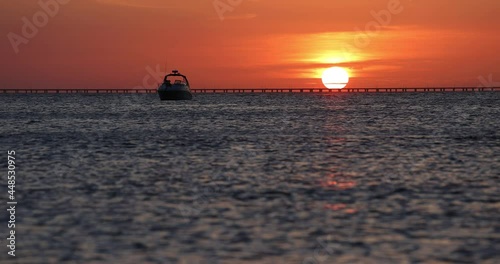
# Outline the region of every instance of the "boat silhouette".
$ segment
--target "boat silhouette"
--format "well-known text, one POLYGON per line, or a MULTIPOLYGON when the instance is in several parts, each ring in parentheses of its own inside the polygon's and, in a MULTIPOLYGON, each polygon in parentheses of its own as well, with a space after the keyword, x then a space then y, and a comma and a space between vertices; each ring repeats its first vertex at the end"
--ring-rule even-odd
POLYGON ((178 70, 173 70, 172 73, 166 75, 162 84, 158 88, 158 93, 161 100, 192 100, 192 94, 190 90, 189 81, 185 75, 180 74, 178 70))

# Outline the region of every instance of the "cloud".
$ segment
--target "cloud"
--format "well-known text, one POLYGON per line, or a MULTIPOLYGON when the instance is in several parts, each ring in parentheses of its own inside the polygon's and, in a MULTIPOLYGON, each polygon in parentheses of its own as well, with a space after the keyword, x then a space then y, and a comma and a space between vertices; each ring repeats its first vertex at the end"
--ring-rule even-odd
POLYGON ((152 8, 159 9, 157 8, 167 9, 176 8, 172 6, 172 5, 161 0, 94 0, 97 2, 102 4, 117 5, 130 7, 147 8, 152 8))
MULTIPOLYGON (((229 16, 225 16, 224 19, 227 20, 244 20, 253 19, 257 17, 257 14, 252 14, 248 13, 250 14, 237 15, 229 16)), ((218 18, 217 19, 218 21, 218 18)))

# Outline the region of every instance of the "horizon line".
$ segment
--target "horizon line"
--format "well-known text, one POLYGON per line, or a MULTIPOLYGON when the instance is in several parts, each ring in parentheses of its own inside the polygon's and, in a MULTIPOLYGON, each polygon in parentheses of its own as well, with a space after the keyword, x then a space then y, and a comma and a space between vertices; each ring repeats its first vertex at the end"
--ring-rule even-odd
MULTIPOLYGON (((490 89, 500 89, 500 86, 424 86, 426 87, 420 86, 413 87, 409 86, 402 87, 347 87, 339 89, 335 88, 315 87, 258 87, 236 88, 235 87, 229 88, 210 88, 206 87, 202 88, 189 88, 192 90, 302 90, 310 89, 319 90, 337 90, 360 89, 424 89, 479 89, 483 88, 490 89)), ((137 91, 150 90, 155 90, 158 88, 0 88, 0 91, 27 91, 36 90, 41 91, 48 90, 52 91, 59 90, 126 90, 137 91)))

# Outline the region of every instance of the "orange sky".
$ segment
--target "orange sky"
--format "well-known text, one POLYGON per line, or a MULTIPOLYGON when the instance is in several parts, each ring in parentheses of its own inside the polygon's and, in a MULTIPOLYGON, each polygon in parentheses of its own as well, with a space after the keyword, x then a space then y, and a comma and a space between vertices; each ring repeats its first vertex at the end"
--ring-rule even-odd
POLYGON ((320 77, 323 69, 333 66, 344 66, 352 76, 349 87, 480 86, 480 76, 487 80, 491 74, 494 81, 500 82, 500 0, 362 0, 350 1, 328 0, 242 0, 238 5, 238 0, 57 0, 68 3, 61 6, 33 38, 25 38, 22 32, 24 16, 30 21, 42 9, 38 1, 55 3, 56 0, 0 0, 1 11, 0 24, 1 77, 0 88, 129 88, 154 85, 155 80, 149 76, 147 67, 164 69, 167 58, 169 70, 175 67, 188 76, 193 88, 230 87, 322 87, 320 77), (390 14, 388 10, 397 11, 381 20, 385 25, 377 32, 370 30, 363 36, 367 23, 374 28, 381 23, 373 17, 373 13, 390 14), (223 13, 224 21, 219 17, 213 2, 221 6, 226 3, 237 3, 223 13), (13 34, 24 38, 28 43, 17 43, 18 54, 11 43, 13 34))

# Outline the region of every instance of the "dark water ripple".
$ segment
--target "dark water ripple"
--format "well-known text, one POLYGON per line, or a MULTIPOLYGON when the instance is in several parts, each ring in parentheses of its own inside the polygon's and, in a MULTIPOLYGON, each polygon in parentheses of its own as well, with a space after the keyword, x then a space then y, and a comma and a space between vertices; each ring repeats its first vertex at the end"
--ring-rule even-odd
MULTIPOLYGON (((191 102, 161 102, 153 95, 1 95, 0 150, 16 149, 18 161, 18 263, 499 263, 500 257, 500 93, 478 93, 372 94, 319 95, 315 94, 256 94, 198 95, 191 102)), ((7 214, 0 214, 0 222, 7 223, 7 214)), ((6 249, 0 256, 2 263, 7 259, 6 249)), ((1 203, 5 204, 6 195, 0 195, 1 203)))

